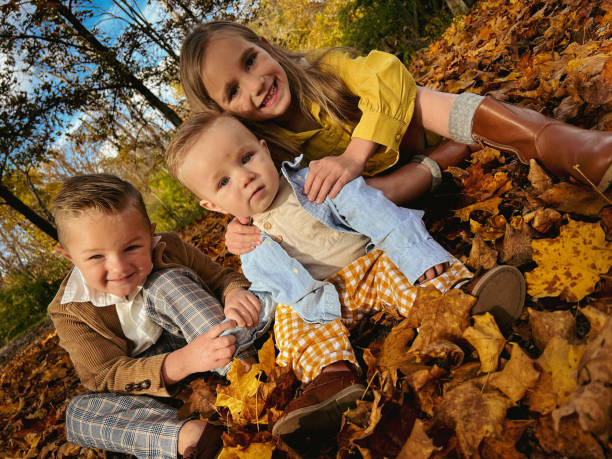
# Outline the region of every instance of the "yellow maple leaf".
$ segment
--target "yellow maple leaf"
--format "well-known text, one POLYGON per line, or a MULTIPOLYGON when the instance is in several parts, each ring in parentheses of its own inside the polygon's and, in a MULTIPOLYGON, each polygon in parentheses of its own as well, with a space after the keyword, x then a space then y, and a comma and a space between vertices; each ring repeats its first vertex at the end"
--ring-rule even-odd
POLYGON ((471 212, 477 210, 482 210, 490 213, 493 215, 497 215, 499 212, 498 207, 502 201, 502 198, 498 197, 493 197, 493 198, 467 206, 461 209, 455 210, 455 215, 460 218, 462 222, 468 221, 471 212))
POLYGON ((275 443, 266 442, 264 443, 252 443, 245 447, 241 446, 233 447, 224 447, 221 453, 219 454, 218 459, 270 459, 275 449, 275 443))
POLYGON ((539 371, 535 369, 532 360, 525 354, 517 343, 511 343, 512 346, 511 357, 502 371, 494 374, 491 378, 491 384, 502 392, 515 403, 524 397, 528 389, 535 385, 540 375, 539 371))
POLYGON ((497 369, 499 357, 505 345, 505 340, 499 329, 495 320, 489 312, 473 316, 474 325, 464 330, 463 336, 476 350, 479 356, 481 363, 481 371, 485 373, 491 372, 497 369))
POLYGON ((261 371, 271 372, 274 365, 274 344, 271 336, 258 353, 260 362, 252 365, 248 371, 239 361, 234 360, 231 368, 226 377, 230 382, 229 386, 217 386, 217 397, 215 405, 228 407, 234 420, 240 423, 267 423, 266 419, 260 417, 264 407, 266 398, 272 388, 270 384, 266 385, 261 382, 261 371))
POLYGON ((539 266, 525 275, 528 286, 528 292, 533 298, 550 297, 560 296, 563 300, 574 302, 578 301, 594 291, 595 285, 600 280, 600 275, 606 273, 612 265, 612 243, 606 241, 604 232, 598 223, 588 223, 575 221, 570 219, 568 224, 560 228, 560 236, 554 239, 541 239, 532 241, 533 259, 539 266))

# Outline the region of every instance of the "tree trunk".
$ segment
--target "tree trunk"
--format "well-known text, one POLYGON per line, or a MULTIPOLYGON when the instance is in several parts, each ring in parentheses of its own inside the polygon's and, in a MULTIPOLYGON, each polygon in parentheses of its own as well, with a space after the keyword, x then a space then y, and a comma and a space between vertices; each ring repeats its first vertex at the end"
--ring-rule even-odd
POLYGON ((42 231, 58 242, 57 231, 54 225, 39 215, 10 191, 7 187, 0 183, 0 197, 12 208, 21 214, 42 231))
POLYGON ((77 32, 93 49, 98 56, 102 59, 122 77, 131 87, 142 95, 150 104, 161 112, 173 125, 177 127, 182 124, 182 120, 175 111, 162 101, 147 88, 142 81, 132 74, 124 64, 117 60, 116 56, 93 35, 78 19, 69 8, 58 2, 56 8, 57 12, 63 16, 74 28, 77 32))

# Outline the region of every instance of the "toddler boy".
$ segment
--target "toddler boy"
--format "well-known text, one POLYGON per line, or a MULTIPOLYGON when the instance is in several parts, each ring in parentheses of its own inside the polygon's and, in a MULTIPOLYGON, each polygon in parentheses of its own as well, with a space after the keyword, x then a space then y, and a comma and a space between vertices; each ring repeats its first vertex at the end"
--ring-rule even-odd
MULTIPOLYGON (((360 178, 348 183, 334 199, 328 199, 321 205, 311 202, 301 192, 308 169, 298 169, 299 158, 294 164, 283 163, 280 178, 264 140, 259 140, 238 120, 226 114, 201 113, 188 120, 179 128, 165 155, 170 172, 200 199, 200 204, 208 209, 241 217, 251 217, 256 225, 264 230, 262 245, 241 257, 243 272, 252 283, 250 290, 257 294, 262 305, 261 322, 266 322, 275 316, 274 332, 279 352, 277 363, 291 366, 298 377, 306 385, 302 395, 293 400, 285 409, 284 416, 275 424, 272 432, 291 444, 304 444, 314 433, 338 430, 342 412, 365 393, 356 371, 357 362, 349 341, 347 327, 365 315, 384 308, 394 308, 405 317, 416 297, 416 283, 431 284, 444 291, 458 281, 473 276, 466 268, 431 238, 422 221, 422 212, 397 207, 360 178)), ((488 273, 485 280, 474 287, 478 311, 488 310, 516 318, 523 307, 525 287, 521 273, 513 267, 505 266, 488 273)))
MULTIPOLYGON (((235 336, 220 334, 236 325, 254 325, 259 313, 259 301, 246 288, 250 284, 241 274, 220 266, 194 247, 183 242, 176 233, 154 234, 155 225, 150 223, 141 195, 132 185, 112 175, 96 174, 71 177, 65 182, 52 203, 60 244, 57 250, 75 264, 48 309, 62 346, 67 350, 83 385, 91 391, 77 396, 70 402, 66 416, 66 433, 68 440, 79 445, 130 454, 145 458, 210 457, 221 447, 221 429, 198 419, 179 420, 173 398, 173 385, 193 373, 215 370, 223 375, 228 369, 235 350, 235 336)), ((239 353, 238 358, 249 359, 251 350, 239 353)))

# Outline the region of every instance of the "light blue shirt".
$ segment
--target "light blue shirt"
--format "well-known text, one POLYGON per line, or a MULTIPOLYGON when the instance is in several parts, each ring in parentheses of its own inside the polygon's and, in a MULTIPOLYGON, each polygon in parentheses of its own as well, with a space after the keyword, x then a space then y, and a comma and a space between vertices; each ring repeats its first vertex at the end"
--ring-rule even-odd
MULTIPOLYGON (((289 182, 300 205, 315 218, 330 228, 347 233, 359 233, 369 237, 370 241, 365 252, 375 249, 384 250, 389 258, 400 270, 412 284, 431 267, 446 262, 452 263, 455 259, 431 237, 422 220, 423 211, 399 207, 384 197, 383 193, 367 185, 361 176, 346 184, 334 199, 327 198, 321 205, 311 201, 301 192, 309 168, 299 168, 302 155, 291 162, 283 162, 281 172, 289 182)), ((305 321, 311 323, 326 323, 341 317, 341 308, 338 294, 334 285, 328 282, 314 279, 298 260, 294 259, 268 234, 262 231, 263 243, 252 251, 241 256, 243 274, 252 282, 250 289, 261 301, 261 309, 258 326, 246 334, 246 330, 236 333, 239 345, 245 339, 250 343, 267 329, 274 317, 275 306, 279 303, 289 305, 305 321)))

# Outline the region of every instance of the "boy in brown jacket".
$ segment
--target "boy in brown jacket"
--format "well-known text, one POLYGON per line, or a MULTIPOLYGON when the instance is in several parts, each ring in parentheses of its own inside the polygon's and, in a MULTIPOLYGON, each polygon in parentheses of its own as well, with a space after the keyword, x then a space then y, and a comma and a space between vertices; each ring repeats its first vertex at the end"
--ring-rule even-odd
MULTIPOLYGON (((246 290, 250 283, 240 274, 217 264, 197 249, 185 243, 174 233, 154 234, 155 225, 150 223, 141 195, 132 185, 112 175, 97 174, 72 177, 67 180, 52 203, 60 244, 58 251, 73 262, 74 268, 62 283, 58 292, 48 309, 63 347, 67 350, 83 385, 92 391, 76 397, 71 401, 66 413, 66 434, 69 441, 85 446, 126 453, 146 458, 211 457, 221 446, 221 430, 198 419, 178 420, 172 399, 173 385, 193 373, 214 370, 222 374, 227 372, 236 348, 236 336, 220 334, 238 325, 251 327, 256 324, 260 306, 256 297, 246 290)), ((237 357, 246 360, 252 353, 251 349, 237 353, 237 357)))

